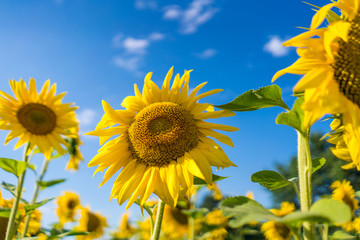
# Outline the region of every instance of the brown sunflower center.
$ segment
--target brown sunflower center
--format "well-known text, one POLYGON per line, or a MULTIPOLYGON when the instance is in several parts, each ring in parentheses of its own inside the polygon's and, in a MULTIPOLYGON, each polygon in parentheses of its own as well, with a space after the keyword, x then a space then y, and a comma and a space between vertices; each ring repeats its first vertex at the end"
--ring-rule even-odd
POLYGON ((73 209, 77 206, 77 202, 73 200, 71 200, 67 202, 67 208, 72 210, 73 209))
POLYGON ((152 104, 143 109, 138 113, 128 129, 129 141, 129 146, 133 156, 139 162, 148 166, 159 166, 157 167, 167 166, 171 161, 175 161, 196 146, 199 140, 199 133, 196 125, 196 121, 190 112, 177 104, 169 102, 161 102, 152 104))
POLYGON ((18 120, 23 127, 31 133, 37 135, 46 135, 52 132, 56 125, 56 115, 53 110, 46 106, 42 104, 34 103, 29 103, 20 107, 16 115, 18 120))
POLYGON ((284 224, 282 223, 276 222, 275 224, 275 228, 278 233, 282 238, 283 239, 288 239, 290 237, 290 233, 291 233, 289 228, 284 224))
POLYGON ((188 225, 188 216, 182 212, 182 209, 176 208, 172 209, 170 211, 172 217, 178 224, 186 226, 188 225))
POLYGON ((339 48, 336 56, 335 57, 335 63, 333 64, 334 72, 334 77, 339 85, 339 90, 351 101, 355 104, 360 107, 360 42, 360 14, 358 13, 356 17, 352 20, 351 25, 348 34, 348 43, 341 39, 339 42, 339 48))
POLYGON ((88 214, 87 230, 88 232, 92 232, 96 231, 96 230, 100 225, 100 221, 98 217, 94 214, 90 212, 88 214))

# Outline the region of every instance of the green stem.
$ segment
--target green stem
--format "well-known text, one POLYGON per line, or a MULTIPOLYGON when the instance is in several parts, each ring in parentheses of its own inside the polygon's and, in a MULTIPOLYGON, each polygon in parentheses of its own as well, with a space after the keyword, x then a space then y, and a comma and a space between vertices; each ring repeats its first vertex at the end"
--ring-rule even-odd
POLYGON ((150 236, 154 235, 153 234, 154 225, 153 214, 149 208, 146 204, 146 202, 143 206, 145 210, 146 210, 150 217, 151 228, 150 231, 150 236))
MULTIPOLYGON (((49 161, 45 158, 44 159, 40 174, 38 181, 36 182, 36 186, 34 190, 32 199, 30 203, 30 205, 35 204, 39 193, 40 191, 40 186, 39 182, 42 181, 48 166, 49 161)), ((22 237, 25 237, 28 227, 30 220, 30 216, 29 214, 26 218, 25 223, 24 230, 22 234, 22 237)))
MULTIPOLYGON (((312 203, 311 178, 312 170, 312 163, 310 150, 309 145, 309 136, 308 132, 305 136, 298 132, 298 169, 299 179, 300 201, 301 211, 309 211, 312 203)), ((304 236, 304 240, 315 240, 315 230, 314 225, 308 222, 303 222, 304 236)))
POLYGON ((328 226, 329 228, 328 223, 325 223, 324 226, 323 230, 323 234, 322 237, 323 235, 323 240, 328 240, 328 226))
MULTIPOLYGON (((195 238, 195 220, 194 218, 189 216, 188 218, 189 222, 188 221, 189 226, 188 239, 190 240, 194 240, 195 238)), ((195 203, 196 205, 197 196, 197 192, 198 192, 200 188, 196 188, 194 195, 193 193, 192 201, 190 203, 190 209, 192 209, 196 208, 195 203)))
POLYGON ((160 198, 158 204, 157 209, 158 207, 157 212, 155 223, 153 234, 151 238, 151 240, 158 240, 160 236, 161 227, 163 215, 164 213, 165 204, 160 198))
MULTIPOLYGON (((16 194, 11 211, 7 227, 5 240, 10 240, 12 239, 16 229, 15 226, 16 215, 18 208, 19 203, 21 196, 24 181, 25 177, 26 169, 25 170, 19 177, 18 180, 18 184, 16 188, 16 194)), ((27 152, 30 146, 29 142, 24 149, 23 160, 26 163, 28 163, 29 157, 27 154, 27 152)))

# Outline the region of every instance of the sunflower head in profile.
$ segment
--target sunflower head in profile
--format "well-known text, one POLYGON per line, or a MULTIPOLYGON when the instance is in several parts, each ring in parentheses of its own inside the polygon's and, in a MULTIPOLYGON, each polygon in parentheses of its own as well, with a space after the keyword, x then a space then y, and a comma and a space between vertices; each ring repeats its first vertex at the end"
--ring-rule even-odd
POLYGON ((304 120, 305 127, 309 127, 326 114, 340 115, 344 126, 344 145, 348 150, 354 166, 360 171, 360 123, 360 69, 359 65, 360 61, 360 22, 359 1, 338 0, 324 6, 319 9, 314 16, 309 31, 303 33, 284 43, 284 46, 290 46, 297 47, 297 52, 300 58, 295 63, 288 67, 279 71, 274 75, 273 80, 286 73, 299 74, 304 75, 294 88, 294 92, 304 92, 304 102, 302 106, 305 113, 304 120), (328 26, 319 28, 324 21, 326 17, 328 21, 328 26), (330 9, 336 8, 342 12, 340 16, 330 9))
POLYGON ((38 94, 35 79, 31 78, 28 90, 26 83, 21 79, 20 81, 10 80, 10 85, 14 93, 14 97, 0 90, 0 116, 2 123, 0 121, 0 129, 7 130, 11 130, 5 141, 5 145, 14 138, 19 137, 19 139, 15 146, 16 149, 26 143, 30 143, 28 154, 36 146, 43 155, 49 160, 54 149, 60 154, 65 154, 67 150, 63 149, 68 145, 62 136, 72 136, 70 129, 78 126, 74 111, 78 108, 69 103, 66 104, 61 102, 66 93, 62 93, 56 96, 56 84, 51 85, 48 79, 44 84, 41 91, 38 94))
POLYGON ((193 187, 193 177, 195 176, 205 180, 208 184, 212 184, 212 174, 211 165, 220 168, 235 166, 228 158, 222 149, 211 137, 225 144, 233 146, 232 140, 225 135, 212 130, 236 131, 237 128, 219 124, 205 122, 206 119, 234 116, 233 112, 224 110, 216 111, 207 103, 198 103, 198 100, 221 91, 218 89, 196 95, 206 83, 201 84, 190 91, 189 86, 190 71, 186 71, 182 77, 178 74, 170 87, 170 83, 173 72, 172 67, 166 76, 161 89, 151 80, 152 72, 146 75, 142 94, 135 83, 135 96, 127 96, 122 103, 124 110, 114 110, 107 102, 103 101, 103 106, 105 113, 95 130, 87 134, 100 137, 100 144, 104 144, 99 150, 97 155, 89 162, 88 167, 99 165, 95 172, 106 170, 102 184, 106 182, 117 172, 122 169, 114 182, 110 198, 117 198, 120 205, 128 199, 127 209, 140 195, 140 205, 143 205, 153 192, 169 205, 175 207, 178 200, 186 196, 190 197, 193 187))
POLYGON ((70 222, 75 221, 74 216, 75 218, 76 210, 81 206, 80 203, 80 199, 78 195, 76 193, 72 192, 64 192, 62 195, 57 198, 57 206, 56 213, 59 218, 59 222, 61 226, 67 222, 70 222))
POLYGON ((345 180, 341 181, 337 180, 338 181, 333 182, 331 186, 332 190, 333 188, 332 199, 334 199, 343 202, 349 206, 353 214, 355 213, 355 210, 357 210, 359 206, 359 203, 357 199, 356 201, 355 195, 355 191, 351 185, 349 181, 345 180))
MULTIPOLYGON (((189 210, 189 205, 183 206, 178 205, 174 208, 168 205, 165 205, 164 213, 163 218, 163 222, 167 224, 162 224, 162 230, 165 239, 182 239, 187 235, 188 231, 188 217, 184 212, 183 214, 183 210, 189 210)), ((154 212, 154 216, 156 214, 157 208, 155 208, 154 212)))
POLYGON ((87 235, 80 235, 75 238, 78 240, 90 240, 95 239, 101 237, 104 233, 104 228, 108 227, 107 223, 106 218, 99 213, 95 213, 90 211, 88 207, 82 207, 81 210, 81 217, 79 221, 79 226, 75 228, 77 229, 75 230, 89 232, 89 234, 87 235))
POLYGON ((69 160, 66 166, 66 170, 73 171, 77 171, 79 168, 79 164, 82 160, 83 162, 83 156, 80 150, 80 148, 79 146, 83 144, 81 140, 80 139, 78 132, 78 128, 76 129, 72 129, 74 136, 64 139, 67 141, 68 145, 67 151, 70 156, 69 160))

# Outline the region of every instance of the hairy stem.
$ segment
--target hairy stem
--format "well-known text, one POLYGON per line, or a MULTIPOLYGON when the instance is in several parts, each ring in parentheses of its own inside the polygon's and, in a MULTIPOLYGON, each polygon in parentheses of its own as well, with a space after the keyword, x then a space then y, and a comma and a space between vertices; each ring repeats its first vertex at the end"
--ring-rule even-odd
POLYGON ((161 226, 164 212, 165 204, 160 198, 158 204, 157 209, 157 213, 156 217, 155 224, 152 237, 151 236, 151 240, 158 240, 160 236, 161 226))

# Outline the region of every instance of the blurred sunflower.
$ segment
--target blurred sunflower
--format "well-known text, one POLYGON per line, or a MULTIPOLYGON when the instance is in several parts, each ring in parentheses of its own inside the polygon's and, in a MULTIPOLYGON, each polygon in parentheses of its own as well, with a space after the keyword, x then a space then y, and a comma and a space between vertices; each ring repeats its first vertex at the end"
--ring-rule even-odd
POLYGON ((343 138, 345 144, 349 151, 350 156, 358 170, 360 170, 360 71, 359 63, 360 61, 360 25, 359 1, 339 0, 323 6, 317 11, 312 20, 310 30, 297 36, 282 45, 287 46, 298 47, 297 52, 300 57, 295 63, 284 69, 279 71, 274 75, 273 80, 286 73, 299 74, 304 74, 304 76, 297 84, 294 89, 294 92, 300 92, 304 91, 305 102, 302 106, 305 112, 304 124, 308 127, 318 120, 325 114, 342 115, 342 119, 345 130, 348 135, 343 138), (327 16, 329 25, 324 28, 318 28, 322 23, 327 16), (339 16, 330 9, 334 7, 338 8, 343 13, 339 16))
POLYGON ((16 98, 0 90, 0 118, 4 121, 0 125, 0 129, 11 131, 6 138, 5 145, 14 138, 19 137, 19 139, 15 146, 16 149, 26 143, 30 142, 29 153, 35 146, 38 147, 40 152, 44 154, 47 159, 49 159, 54 148, 58 153, 64 155, 66 151, 63 146, 67 146, 66 141, 61 137, 72 135, 69 129, 79 126, 74 112, 77 107, 73 107, 71 102, 64 104, 60 102, 66 93, 62 93, 56 96, 56 84, 50 85, 49 79, 45 82, 40 93, 37 92, 35 79, 31 78, 29 84, 29 90, 26 84, 22 79, 20 81, 10 80, 10 85, 16 98))
POLYGON ((209 185, 207 186, 209 190, 213 192, 212 196, 215 201, 221 201, 223 197, 222 193, 221 192, 221 191, 216 183, 211 184, 213 185, 209 185))
POLYGON ((103 101, 103 106, 105 113, 95 130, 88 135, 100 136, 100 144, 105 144, 99 150, 98 154, 89 162, 88 167, 99 165, 95 172, 102 171, 107 168, 102 185, 106 182, 117 172, 122 169, 114 183, 110 198, 117 198, 120 205, 128 199, 127 209, 140 195, 140 205, 143 205, 153 192, 169 205, 175 207, 178 200, 186 195, 190 196, 193 189, 193 176, 197 176, 210 184, 212 183, 212 174, 211 165, 220 168, 237 166, 231 162, 218 144, 208 137, 212 137, 225 144, 233 147, 233 142, 229 137, 213 130, 234 131, 238 130, 237 128, 219 124, 205 122, 204 119, 234 116, 233 112, 224 110, 216 111, 207 103, 198 103, 198 100, 221 91, 220 89, 213 90, 197 95, 197 92, 207 83, 202 83, 189 93, 189 85, 190 71, 186 71, 182 77, 177 74, 170 89, 170 82, 173 72, 172 67, 166 76, 161 90, 151 79, 152 73, 146 75, 142 95, 135 83, 135 96, 128 96, 123 100, 122 105, 126 110, 114 110, 107 102, 103 101), (110 140, 115 134, 120 136, 110 140))
POLYGON ((101 237, 104 233, 104 227, 108 227, 107 222, 105 217, 98 213, 94 213, 90 211, 88 207, 82 207, 81 210, 81 217, 79 221, 79 226, 75 228, 77 229, 75 230, 89 232, 89 234, 87 235, 79 235, 75 238, 78 240, 90 240, 95 239, 101 237))
MULTIPOLYGON (((163 218, 162 231, 164 235, 165 239, 182 239, 187 235, 188 231, 188 216, 182 212, 185 208, 178 205, 174 208, 168 205, 165 205, 164 213, 163 218)), ((156 209, 155 207, 154 215, 156 215, 156 209)))
POLYGON ((62 227, 64 223, 75 221, 74 216, 75 218, 76 210, 80 207, 80 199, 78 195, 76 193, 72 192, 64 192, 62 195, 57 198, 57 206, 56 213, 59 218, 60 227, 61 225, 62 227))
POLYGON ((82 160, 83 162, 83 156, 81 152, 80 153, 80 148, 79 146, 83 144, 81 140, 80 139, 78 132, 78 128, 75 129, 77 130, 72 129, 71 131, 74 133, 74 137, 66 138, 66 140, 68 143, 68 152, 70 156, 70 158, 67 164, 66 169, 66 170, 70 170, 77 171, 79 167, 79 164, 82 160))
MULTIPOLYGON (((261 226, 261 231, 263 231, 266 238, 266 239, 271 240, 288 240, 290 239, 292 235, 291 231, 284 223, 273 221, 268 221, 261 226)), ((270 209, 271 212, 275 215, 279 217, 282 217, 291 213, 295 210, 295 205, 292 203, 286 202, 282 202, 281 204, 281 208, 279 209, 270 209)))
POLYGON ((210 235, 204 239, 209 240, 216 240, 214 239, 222 240, 227 238, 228 233, 226 229, 228 221, 228 219, 223 215, 221 210, 217 209, 215 209, 205 215, 205 224, 211 226, 211 231, 207 234, 210 235))
POLYGON ((120 224, 117 230, 117 231, 112 234, 115 239, 127 239, 133 236, 137 231, 138 230, 134 227, 130 225, 129 219, 129 215, 127 212, 122 215, 122 216, 120 224))

